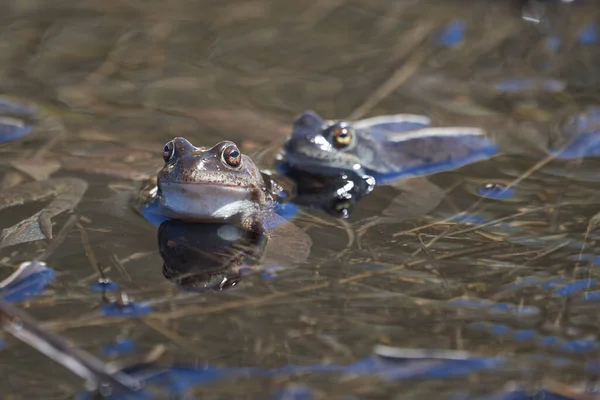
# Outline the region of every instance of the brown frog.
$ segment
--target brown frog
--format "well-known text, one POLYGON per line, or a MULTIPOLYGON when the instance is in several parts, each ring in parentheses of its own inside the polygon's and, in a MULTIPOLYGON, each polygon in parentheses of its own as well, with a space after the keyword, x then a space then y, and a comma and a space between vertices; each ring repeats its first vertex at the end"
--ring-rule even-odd
POLYGON ((158 172, 155 182, 149 181, 140 193, 139 202, 139 211, 150 221, 160 223, 168 219, 190 222, 228 223, 252 231, 265 232, 269 237, 284 236, 288 238, 289 251, 296 254, 295 258, 307 258, 312 242, 310 237, 304 232, 278 214, 278 207, 294 190, 286 189, 273 176, 259 170, 249 157, 241 153, 236 144, 230 141, 223 141, 209 148, 197 148, 184 138, 177 137, 165 145, 163 149, 164 167, 158 172))

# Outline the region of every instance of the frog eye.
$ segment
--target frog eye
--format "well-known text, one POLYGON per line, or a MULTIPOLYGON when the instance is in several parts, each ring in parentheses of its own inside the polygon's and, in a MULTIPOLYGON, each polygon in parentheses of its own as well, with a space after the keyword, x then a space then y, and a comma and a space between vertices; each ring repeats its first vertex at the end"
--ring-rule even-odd
POLYGON ((171 141, 164 146, 163 151, 163 158, 165 162, 167 162, 171 160, 173 158, 174 154, 174 146, 172 141, 171 141))
POLYGON ((230 145, 224 149, 222 153, 222 157, 225 163, 231 167, 236 168, 240 167, 242 159, 242 155, 238 148, 234 145, 230 145))
POLYGON ((344 123, 339 123, 334 125, 330 128, 330 132, 332 143, 336 148, 344 148, 348 146, 353 143, 354 137, 354 132, 348 124, 344 123))

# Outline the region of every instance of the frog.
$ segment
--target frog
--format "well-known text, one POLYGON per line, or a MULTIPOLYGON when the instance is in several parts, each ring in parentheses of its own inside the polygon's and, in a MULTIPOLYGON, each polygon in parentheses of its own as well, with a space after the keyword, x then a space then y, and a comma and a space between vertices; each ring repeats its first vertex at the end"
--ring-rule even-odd
POLYGON ((412 114, 402 114, 378 116, 355 121, 339 120, 326 120, 312 110, 306 110, 294 119, 292 133, 277 156, 278 170, 298 169, 310 174, 322 174, 329 175, 352 174, 366 181, 373 180, 375 185, 388 185, 400 192, 383 211, 381 215, 360 223, 363 228, 382 223, 393 223, 429 213, 439 205, 445 196, 445 191, 422 176, 458 168, 464 165, 487 159, 496 155, 498 148, 487 136, 483 129, 468 127, 432 127, 430 118, 424 115, 412 114))
POLYGON ((211 147, 196 147, 183 137, 176 137, 164 145, 162 156, 165 163, 154 179, 148 180, 142 187, 137 203, 137 209, 148 220, 158 225, 170 220, 174 220, 189 223, 223 223, 242 228, 246 231, 264 233, 267 238, 286 237, 293 241, 291 251, 299 253, 299 259, 308 256, 312 242, 309 236, 302 230, 284 218, 281 206, 293 195, 294 186, 286 187, 290 182, 283 179, 280 183, 272 176, 259 170, 250 157, 242 153, 235 142, 224 140, 211 147))
POLYGON ((291 166, 309 171, 338 173, 348 171, 364 177, 374 177, 378 184, 393 182, 405 177, 424 175, 455 168, 494 156, 498 150, 496 144, 487 137, 484 129, 469 127, 431 127, 431 119, 423 115, 404 114, 377 116, 356 121, 334 120, 326 120, 314 111, 308 110, 300 114, 293 123, 293 132, 286 142, 278 158, 291 166))

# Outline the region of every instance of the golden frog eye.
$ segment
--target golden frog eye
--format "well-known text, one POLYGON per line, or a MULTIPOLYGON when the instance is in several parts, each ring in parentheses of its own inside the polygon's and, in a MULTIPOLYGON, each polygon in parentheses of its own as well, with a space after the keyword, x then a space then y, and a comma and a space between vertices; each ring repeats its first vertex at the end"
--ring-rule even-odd
POLYGON ((242 155, 238 148, 234 145, 230 145, 223 150, 222 156, 225 163, 231 167, 236 168, 240 167, 242 159, 242 155))
POLYGON ((174 154, 174 146, 172 141, 166 144, 163 149, 163 158, 165 162, 167 162, 171 160, 173 158, 174 154))
POLYGON ((349 146, 353 142, 354 138, 354 133, 352 129, 346 124, 337 124, 330 128, 331 136, 333 145, 338 148, 343 148, 349 146))

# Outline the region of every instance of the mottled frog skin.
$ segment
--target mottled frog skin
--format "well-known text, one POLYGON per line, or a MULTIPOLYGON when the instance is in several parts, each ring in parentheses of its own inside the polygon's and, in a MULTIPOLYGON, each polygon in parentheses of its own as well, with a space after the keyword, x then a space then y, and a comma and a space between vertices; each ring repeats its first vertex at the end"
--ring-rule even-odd
POLYGON ((243 155, 233 142, 223 141, 210 148, 197 148, 184 138, 176 138, 165 146, 163 156, 166 163, 157 176, 157 194, 164 215, 170 218, 186 221, 205 222, 225 221, 237 218, 243 224, 257 214, 268 212, 275 206, 273 198, 266 190, 266 186, 259 170, 247 156, 243 155))

